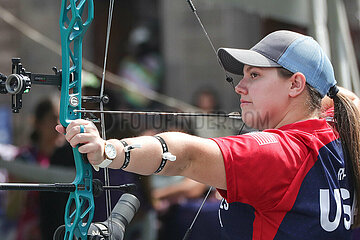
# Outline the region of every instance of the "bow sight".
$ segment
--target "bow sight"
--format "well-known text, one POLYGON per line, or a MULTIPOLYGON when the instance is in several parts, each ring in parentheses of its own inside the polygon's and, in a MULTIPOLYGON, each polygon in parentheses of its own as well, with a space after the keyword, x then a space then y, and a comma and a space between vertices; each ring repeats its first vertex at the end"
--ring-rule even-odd
POLYGON ((25 68, 23 68, 20 58, 12 58, 12 74, 7 77, 1 73, 0 80, 0 93, 4 94, 8 93, 12 95, 12 111, 15 113, 19 113, 19 111, 22 107, 22 94, 28 93, 30 91, 32 84, 52 85, 61 86, 61 69, 59 72, 56 67, 53 67, 54 75, 42 74, 27 72, 25 68))
MULTIPOLYGON (((22 107, 22 95, 27 93, 30 91, 33 84, 42 85, 54 85, 61 89, 62 71, 54 67, 52 69, 55 74, 43 74, 28 72, 23 66, 20 58, 12 58, 12 73, 8 77, 0 72, 0 94, 12 94, 12 110, 14 113, 18 113, 22 107)), ((105 95, 101 98, 97 96, 82 96, 82 101, 85 102, 99 103, 101 101, 105 104, 109 102, 109 99, 107 95, 105 95)), ((73 78, 73 74, 70 74, 70 83, 73 78)))

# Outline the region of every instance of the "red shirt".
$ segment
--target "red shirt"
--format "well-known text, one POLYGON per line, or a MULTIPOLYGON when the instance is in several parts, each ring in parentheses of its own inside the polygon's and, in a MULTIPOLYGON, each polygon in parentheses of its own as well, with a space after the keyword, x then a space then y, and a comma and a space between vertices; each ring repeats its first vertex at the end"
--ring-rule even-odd
MULTIPOLYGON (((295 239, 297 235, 301 240, 301 234, 307 234, 307 231, 316 229, 314 237, 321 236, 323 231, 326 237, 329 229, 326 225, 335 219, 323 212, 326 207, 320 207, 320 198, 326 193, 321 189, 330 189, 330 208, 335 209, 334 216, 336 215, 337 203, 333 193, 335 189, 345 188, 353 191, 348 181, 349 177, 345 179, 338 179, 339 170, 346 168, 340 142, 337 135, 324 119, 314 119, 286 125, 278 129, 271 129, 242 135, 218 138, 213 139, 219 146, 223 155, 226 173, 227 191, 217 189, 230 205, 237 202, 247 205, 249 216, 241 212, 241 216, 231 214, 232 222, 237 221, 241 223, 243 218, 253 219, 252 224, 248 224, 248 231, 252 231, 252 238, 242 238, 238 236, 239 229, 227 229, 227 235, 235 237, 229 239, 295 239), (288 232, 288 228, 284 228, 280 226, 295 225, 293 232, 288 232), (312 216, 308 219, 302 217, 308 214, 312 216), (325 224, 320 226, 319 220, 325 224), (301 208, 304 204, 306 208, 301 208)), ((331 231, 339 230, 343 237, 344 226, 331 231)), ((348 204, 352 205, 352 193, 348 204)), ((342 212, 342 217, 351 218, 342 212)), ((220 215, 220 221, 226 222, 220 215)), ((311 237, 305 239, 316 239, 311 237)), ((344 222, 343 218, 339 218, 344 222)))

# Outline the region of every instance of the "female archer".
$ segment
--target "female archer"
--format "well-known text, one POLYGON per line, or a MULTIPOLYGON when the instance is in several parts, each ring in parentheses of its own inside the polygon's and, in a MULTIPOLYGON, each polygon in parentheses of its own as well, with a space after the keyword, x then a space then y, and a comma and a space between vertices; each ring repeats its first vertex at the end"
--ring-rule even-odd
POLYGON ((66 134, 66 138, 73 147, 82 144, 78 151, 87 154, 90 164, 144 174, 181 175, 215 187, 224 198, 220 206, 220 224, 222 228, 224 239, 350 239, 352 226, 359 224, 358 204, 355 199, 359 199, 360 188, 359 170, 360 136, 359 113, 352 101, 337 87, 332 65, 317 42, 311 37, 289 31, 277 31, 268 35, 249 50, 224 48, 218 49, 218 57, 227 72, 244 76, 234 89, 241 97, 242 120, 250 127, 261 130, 261 132, 226 137, 205 139, 177 132, 162 133, 154 137, 144 137, 104 140, 100 138, 98 131, 92 123, 84 120, 75 120, 65 129, 60 125, 55 128, 60 132, 66 134), (327 95, 332 99, 333 109, 325 113, 321 111, 321 101, 327 95))

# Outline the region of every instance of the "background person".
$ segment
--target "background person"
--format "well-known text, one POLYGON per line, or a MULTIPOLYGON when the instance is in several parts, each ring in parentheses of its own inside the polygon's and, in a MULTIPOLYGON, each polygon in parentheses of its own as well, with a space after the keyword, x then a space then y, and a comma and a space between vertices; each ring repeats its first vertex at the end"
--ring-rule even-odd
MULTIPOLYGON (((15 232, 13 239, 21 240, 32 239, 48 239, 44 236, 54 233, 48 228, 43 227, 48 226, 48 222, 44 221, 44 214, 51 212, 52 220, 61 219, 60 222, 63 222, 63 217, 53 212, 49 204, 50 199, 48 199, 41 204, 41 199, 47 194, 34 191, 7 191, 7 202, 6 211, 8 220, 14 223, 15 232)), ((34 110, 33 127, 30 137, 30 141, 28 145, 20 148, 15 160, 38 165, 45 169, 49 167, 51 163, 51 158, 58 147, 66 143, 64 136, 53 130, 54 126, 58 125, 58 110, 57 106, 52 99, 47 98, 40 101, 36 106, 34 110)), ((10 174, 9 181, 14 182, 24 181, 10 174)))

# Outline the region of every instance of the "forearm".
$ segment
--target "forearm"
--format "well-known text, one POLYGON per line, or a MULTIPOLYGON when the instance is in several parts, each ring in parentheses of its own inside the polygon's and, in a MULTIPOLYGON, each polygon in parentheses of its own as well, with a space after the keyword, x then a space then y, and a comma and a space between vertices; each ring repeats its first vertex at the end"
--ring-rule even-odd
MULTIPOLYGON (((123 170, 136 173, 143 175, 149 175, 154 173, 159 167, 162 161, 163 149, 159 140, 151 136, 144 136, 140 137, 121 139, 129 145, 137 144, 142 146, 141 147, 130 150, 130 161, 128 166, 123 170)), ((158 174, 165 175, 185 175, 191 163, 192 156, 194 153, 191 146, 197 142, 200 138, 177 132, 168 132, 166 133, 159 134, 166 142, 169 152, 176 157, 176 161, 171 161, 167 160, 165 166, 158 174)), ((119 169, 123 165, 125 158, 124 146, 118 139, 112 139, 107 141, 114 145, 117 151, 117 156, 109 166, 111 168, 119 169)))
MULTIPOLYGON (((154 137, 145 136, 141 137, 123 139, 127 145, 141 145, 141 148, 135 148, 129 151, 130 157, 128 165, 122 169, 126 171, 137 173, 143 175, 150 175, 156 172, 163 175, 174 176, 178 175, 187 177, 202 183, 223 189, 226 189, 226 183, 225 168, 222 154, 218 145, 212 140, 177 132, 168 132, 159 134, 164 140, 168 148, 168 152, 177 157, 175 161, 167 160, 161 171, 157 171, 162 163, 163 153, 162 143, 154 137)), ((79 153, 87 154, 89 162, 95 166, 108 167, 116 169, 123 168, 125 157, 125 153, 124 146, 120 140, 112 139, 106 141, 101 138, 95 125, 91 122, 81 119, 72 121, 65 130, 60 124, 56 128, 59 133, 66 133, 66 138, 73 148, 78 146, 79 153), (117 154, 109 166, 107 160, 104 164, 105 156, 105 144, 110 143, 115 147, 117 154)))

